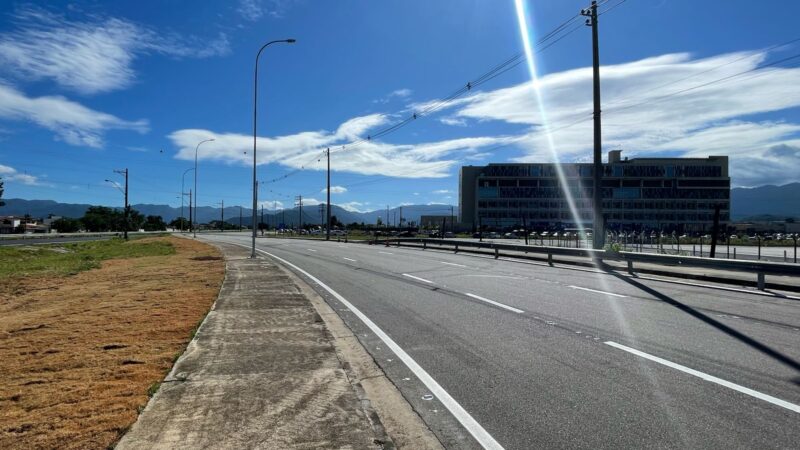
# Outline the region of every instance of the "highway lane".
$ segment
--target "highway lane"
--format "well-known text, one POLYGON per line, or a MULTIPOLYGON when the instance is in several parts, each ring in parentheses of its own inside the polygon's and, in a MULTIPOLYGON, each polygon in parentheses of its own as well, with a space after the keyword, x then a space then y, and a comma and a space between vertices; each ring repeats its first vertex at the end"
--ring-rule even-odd
MULTIPOLYGON (((800 303, 794 300, 636 279, 643 286, 633 286, 627 280, 583 270, 547 267, 437 252, 363 245, 269 239, 259 241, 259 247, 300 266, 342 295, 386 332, 505 448, 558 447, 742 447, 785 447, 797 440, 797 413, 768 399, 800 404, 796 381, 800 372, 776 358, 797 361, 800 338, 800 303), (749 394, 681 370, 682 366, 756 392, 749 394), (645 357, 650 355, 681 366, 671 366, 645 357)), ((432 402, 419 400, 420 387, 405 380, 409 373, 375 347, 367 330, 339 306, 335 307, 368 346, 379 363, 444 442, 459 448, 469 443, 432 402)), ((225 236, 222 240, 246 243, 246 239, 225 236)))

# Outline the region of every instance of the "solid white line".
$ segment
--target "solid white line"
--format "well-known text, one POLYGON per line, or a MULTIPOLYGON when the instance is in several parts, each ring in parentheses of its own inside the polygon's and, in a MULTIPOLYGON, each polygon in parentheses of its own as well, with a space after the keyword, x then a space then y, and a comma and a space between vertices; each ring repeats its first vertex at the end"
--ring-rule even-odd
POLYGON ((466 268, 467 266, 465 265, 453 263, 448 262, 440 261, 440 263, 447 265, 459 267, 466 268))
POLYGON ((588 288, 571 285, 569 285, 570 288, 582 290, 597 293, 615 297, 626 298, 627 296, 619 294, 602 291, 588 288))
POLYGON ((305 249, 308 251, 312 252, 316 252, 316 250, 312 249, 305 249))
POLYGON ((611 341, 606 341, 605 344, 625 351, 694 376, 698 377, 705 380, 734 390, 745 394, 768 402, 795 412, 800 413, 800 406, 742 386, 690 368, 681 365, 611 341))
POLYGON ((402 275, 419 281, 431 284, 434 284, 434 282, 418 277, 409 274, 403 273, 402 275))
POLYGON ((343 259, 354 262, 357 262, 357 260, 345 257, 343 257, 343 259))
POLYGON ((468 296, 475 299, 497 306, 511 311, 517 313, 524 313, 524 311, 504 304, 473 294, 469 293, 464 293, 468 296))
MULTIPOLYGON (((344 305, 353 313, 395 353, 398 357, 420 380, 430 391, 451 413, 482 447, 488 450, 503 450, 502 446, 446 391, 409 355, 382 330, 357 308, 334 290, 312 275, 295 265, 277 256, 262 250, 257 249, 258 252, 268 255, 295 269, 323 288, 344 305)), ((248 246, 237 244, 244 247, 248 246)))
POLYGON ((379 251, 378 253, 390 255, 393 255, 394 253, 382 251, 379 251))

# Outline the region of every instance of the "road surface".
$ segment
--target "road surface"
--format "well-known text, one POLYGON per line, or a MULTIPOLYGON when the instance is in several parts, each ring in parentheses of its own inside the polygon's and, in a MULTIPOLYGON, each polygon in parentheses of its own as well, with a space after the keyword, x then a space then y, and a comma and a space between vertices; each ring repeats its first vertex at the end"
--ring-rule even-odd
MULTIPOLYGON (((580 268, 554 267, 436 251, 305 240, 257 239, 261 256, 273 255, 309 281, 336 310, 447 448, 797 448, 800 432, 800 298, 770 296, 742 290, 730 290, 618 276, 580 268)), ((249 237, 241 235, 204 235, 203 239, 249 244, 249 237)))

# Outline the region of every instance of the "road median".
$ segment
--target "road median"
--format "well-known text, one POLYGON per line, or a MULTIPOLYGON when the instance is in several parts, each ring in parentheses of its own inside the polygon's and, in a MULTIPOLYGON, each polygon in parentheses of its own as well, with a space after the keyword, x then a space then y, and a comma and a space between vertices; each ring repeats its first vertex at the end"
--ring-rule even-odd
POLYGON ((398 428, 395 421, 397 416, 415 418, 414 413, 395 391, 399 404, 382 410, 373 406, 372 395, 380 397, 382 406, 394 386, 373 389, 372 381, 360 383, 365 379, 373 380, 382 374, 370 359, 355 359, 357 342, 342 323, 338 327, 332 317, 334 313, 301 281, 268 259, 250 259, 248 250, 235 245, 219 244, 226 257, 226 275, 219 297, 184 354, 177 362, 128 434, 119 442, 118 449, 162 448, 392 448, 396 445, 384 425, 382 412, 391 415, 391 426, 400 430, 397 445, 409 448, 437 448, 436 438, 421 439, 427 430, 420 422, 398 428))

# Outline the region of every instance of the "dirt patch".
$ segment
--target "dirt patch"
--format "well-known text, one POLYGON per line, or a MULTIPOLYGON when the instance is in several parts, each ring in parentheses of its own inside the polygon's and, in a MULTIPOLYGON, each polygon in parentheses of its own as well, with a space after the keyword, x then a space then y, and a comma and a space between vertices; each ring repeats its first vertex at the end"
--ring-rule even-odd
POLYGON ((108 448, 136 419, 139 409, 147 402, 149 390, 164 377, 217 296, 224 274, 224 264, 215 248, 195 241, 165 236, 156 240, 172 243, 175 254, 103 261, 100 268, 79 273, 75 276, 10 278, 0 280, 0 431, 0 448, 108 448))

